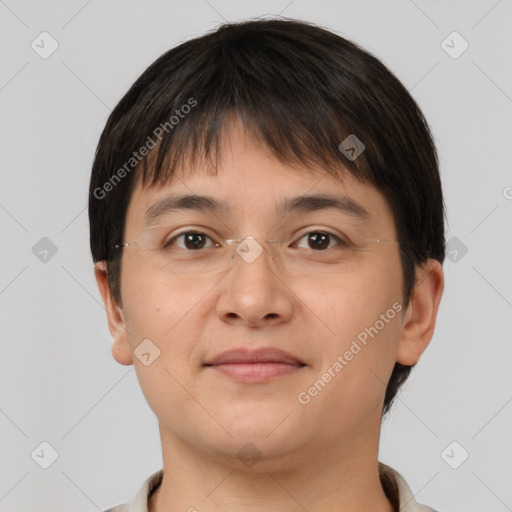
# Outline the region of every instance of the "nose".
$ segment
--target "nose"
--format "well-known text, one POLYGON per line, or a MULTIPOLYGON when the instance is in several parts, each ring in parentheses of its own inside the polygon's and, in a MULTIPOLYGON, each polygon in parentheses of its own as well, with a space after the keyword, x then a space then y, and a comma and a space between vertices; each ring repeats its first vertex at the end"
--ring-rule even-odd
POLYGON ((238 244, 232 256, 232 268, 222 282, 216 309, 219 316, 224 322, 245 324, 251 327, 263 327, 288 321, 293 314, 294 295, 273 261, 273 252, 268 243, 253 237, 247 237, 238 244))

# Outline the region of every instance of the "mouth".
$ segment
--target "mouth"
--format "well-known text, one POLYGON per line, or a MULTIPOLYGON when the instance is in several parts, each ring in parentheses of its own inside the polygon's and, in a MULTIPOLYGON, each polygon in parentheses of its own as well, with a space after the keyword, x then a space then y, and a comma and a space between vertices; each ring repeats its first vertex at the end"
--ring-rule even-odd
POLYGON ((255 383, 267 382, 276 378, 296 373, 308 365, 293 355, 278 349, 266 348, 251 350, 243 348, 223 352, 207 362, 202 366, 208 369, 218 372, 229 378, 240 382, 255 383))

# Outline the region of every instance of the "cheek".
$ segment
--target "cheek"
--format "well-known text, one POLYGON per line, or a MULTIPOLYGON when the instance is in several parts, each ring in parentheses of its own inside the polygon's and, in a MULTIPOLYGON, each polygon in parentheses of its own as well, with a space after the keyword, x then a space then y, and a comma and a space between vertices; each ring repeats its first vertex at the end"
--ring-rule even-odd
POLYGON ((193 286, 185 280, 157 279, 150 275, 142 275, 128 265, 122 281, 123 309, 130 346, 134 354, 133 362, 147 400, 151 403, 152 389, 156 392, 155 399, 163 389, 176 392, 177 381, 190 380, 190 366, 197 363, 196 342, 201 336, 202 321, 198 316, 202 310, 198 300, 207 300, 208 289, 197 285, 193 286), (137 356, 143 340, 151 340, 149 344, 158 356, 150 366, 145 366, 137 356))
POLYGON ((316 368, 309 383, 313 392, 319 389, 318 398, 313 399, 314 404, 311 413, 322 415, 326 411, 340 422, 333 423, 344 424, 349 429, 378 414, 383 401, 388 381, 396 360, 396 351, 400 330, 401 303, 391 300, 397 296, 384 289, 377 291, 369 287, 366 292, 351 289, 346 295, 338 293, 336 300, 334 296, 318 295, 318 311, 326 312, 322 319, 329 328, 317 332, 326 332, 326 335, 317 335, 313 340, 317 348, 316 368), (319 380, 329 383, 324 386, 319 380))
POLYGON ((202 291, 201 286, 194 285, 185 279, 163 279, 161 275, 153 275, 150 271, 142 272, 135 258, 124 263, 121 284, 121 289, 125 318, 132 335, 137 337, 144 336, 157 339, 163 342, 175 331, 179 328, 179 323, 188 313, 201 296, 205 294, 206 290, 202 291))
POLYGON ((197 303, 200 298, 206 295, 211 286, 207 287, 196 284, 194 286, 184 279, 177 281, 158 279, 147 273, 141 274, 135 265, 127 264, 123 270, 122 281, 123 309, 131 349, 135 352, 134 365, 141 389, 150 407, 159 418, 164 418, 168 424, 177 424, 181 421, 167 417, 172 411, 189 407, 184 405, 190 397, 182 386, 186 383, 185 387, 189 392, 194 393, 193 384, 190 380, 190 364, 197 362, 194 354, 195 344, 191 342, 200 338, 201 321, 197 317, 200 308, 197 303), (151 340, 149 351, 159 355, 148 365, 144 364, 136 355, 143 340, 151 340))
POLYGON ((347 366, 358 368, 358 378, 373 368, 378 375, 385 375, 394 364, 394 355, 400 332, 402 289, 401 269, 397 261, 390 260, 382 262, 374 259, 375 263, 332 278, 329 283, 315 291, 307 291, 306 282, 297 292, 297 296, 303 293, 304 301, 311 311, 312 321, 319 329, 310 331, 318 348, 322 368, 328 367, 341 355, 347 354, 349 361, 347 366))

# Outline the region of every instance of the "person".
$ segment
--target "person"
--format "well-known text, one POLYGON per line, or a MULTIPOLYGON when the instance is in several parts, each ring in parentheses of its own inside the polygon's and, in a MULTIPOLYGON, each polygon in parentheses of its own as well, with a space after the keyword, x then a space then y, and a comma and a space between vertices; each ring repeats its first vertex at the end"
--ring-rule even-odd
POLYGON ((422 112, 404 86, 381 61, 356 44, 322 27, 298 20, 278 18, 229 23, 167 51, 145 70, 112 111, 99 141, 93 165, 89 193, 90 240, 95 276, 106 310, 114 359, 123 365, 134 365, 143 394, 158 420, 164 468, 148 477, 130 502, 112 507, 108 512, 219 511, 339 511, 358 510, 415 512, 433 510, 417 502, 403 476, 378 460, 380 429, 399 389, 431 340, 444 285, 442 264, 445 256, 445 214, 435 142, 422 112))

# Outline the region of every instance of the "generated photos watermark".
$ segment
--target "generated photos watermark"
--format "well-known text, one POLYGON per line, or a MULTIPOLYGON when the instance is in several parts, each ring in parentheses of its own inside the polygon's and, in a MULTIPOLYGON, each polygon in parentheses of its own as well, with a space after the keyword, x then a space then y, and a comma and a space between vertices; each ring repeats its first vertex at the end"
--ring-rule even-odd
POLYGON ((343 355, 338 355, 336 359, 326 370, 319 379, 316 380, 307 390, 299 392, 297 397, 300 404, 306 405, 325 388, 328 383, 332 381, 349 363, 369 342, 369 338, 373 339, 396 315, 402 311, 402 304, 395 302, 386 312, 380 315, 378 320, 371 326, 366 328, 357 335, 356 339, 353 340, 349 349, 345 351, 343 355))
POLYGON ((168 133, 174 129, 180 122, 197 104, 197 100, 191 97, 180 108, 175 110, 175 114, 170 117, 169 120, 155 128, 152 133, 153 136, 148 136, 145 143, 138 150, 133 152, 131 157, 100 187, 95 188, 93 192, 94 197, 99 200, 104 199, 108 193, 114 189, 122 180, 128 174, 149 154, 150 150, 156 147, 157 143, 155 139, 161 140, 163 136, 164 132, 168 133))

